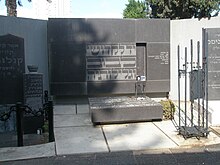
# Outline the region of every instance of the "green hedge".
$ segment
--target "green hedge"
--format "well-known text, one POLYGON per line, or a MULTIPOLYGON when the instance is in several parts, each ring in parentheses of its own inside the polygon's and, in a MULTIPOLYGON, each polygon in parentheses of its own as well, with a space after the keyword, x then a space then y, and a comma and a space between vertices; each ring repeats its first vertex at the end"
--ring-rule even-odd
POLYGON ((175 106, 173 102, 169 99, 165 100, 161 100, 160 102, 163 107, 163 119, 168 120, 170 120, 174 118, 175 106))

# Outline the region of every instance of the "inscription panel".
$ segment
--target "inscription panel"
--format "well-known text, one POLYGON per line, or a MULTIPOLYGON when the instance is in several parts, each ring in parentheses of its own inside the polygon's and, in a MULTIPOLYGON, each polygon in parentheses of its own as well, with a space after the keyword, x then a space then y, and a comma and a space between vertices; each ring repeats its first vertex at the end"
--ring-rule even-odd
POLYGON ((209 99, 211 100, 215 100, 220 99, 220 28, 216 28, 212 29, 207 29, 208 34, 208 38, 207 42, 208 46, 208 81, 209 99))
POLYGON ((88 44, 86 50, 86 59, 87 77, 87 81, 93 81, 114 80, 135 80, 136 74, 136 45, 133 43, 129 43, 125 44, 88 44))
POLYGON ((32 110, 38 111, 40 107, 41 109, 43 105, 43 74, 36 73, 34 74, 24 74, 24 100, 25 104, 26 104, 32 108, 32 110))
POLYGON ((19 101, 23 101, 23 86, 22 84, 23 74, 25 70, 24 65, 25 65, 24 58, 24 39, 8 34, 9 35, 1 36, 0 39, 0 103, 4 104, 8 104, 12 103, 13 104, 19 101))
POLYGON ((170 47, 169 43, 148 43, 147 46, 147 79, 150 80, 165 80, 169 79, 170 75, 170 64, 169 66, 170 60, 170 47))

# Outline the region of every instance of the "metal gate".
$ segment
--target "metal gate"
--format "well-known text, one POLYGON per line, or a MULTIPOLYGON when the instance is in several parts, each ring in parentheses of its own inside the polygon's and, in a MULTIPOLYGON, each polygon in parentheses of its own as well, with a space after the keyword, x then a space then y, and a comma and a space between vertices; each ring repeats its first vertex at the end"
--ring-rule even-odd
POLYGON ((205 43, 203 46, 203 51, 201 55, 200 50, 200 41, 197 42, 197 55, 194 55, 193 44, 193 40, 191 40, 190 45, 190 59, 187 58, 187 47, 185 47, 184 52, 184 56, 181 56, 180 49, 182 48, 178 45, 178 76, 178 108, 179 112, 178 113, 179 121, 178 126, 180 135, 183 135, 184 138, 196 137, 198 138, 203 137, 207 137, 209 132, 208 131, 208 72, 207 53, 205 52, 206 48, 205 43), (183 99, 183 102, 181 102, 181 95, 183 99))

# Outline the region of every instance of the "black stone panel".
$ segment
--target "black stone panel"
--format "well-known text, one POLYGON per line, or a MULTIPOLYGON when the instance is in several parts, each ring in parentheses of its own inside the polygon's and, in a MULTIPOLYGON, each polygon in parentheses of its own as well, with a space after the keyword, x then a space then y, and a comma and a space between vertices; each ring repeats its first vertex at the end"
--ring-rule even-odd
POLYGON ((168 43, 148 43, 147 46, 147 80, 169 80, 170 78, 170 44, 168 43))
POLYGON ((135 81, 103 81, 99 82, 87 82, 88 91, 88 95, 105 94, 124 94, 135 93, 135 81))
POLYGON ((68 96, 83 95, 87 95, 87 84, 84 82, 70 82, 68 83, 62 82, 60 83, 50 83, 51 94, 57 96, 55 95, 60 96, 68 96))
POLYGON ((0 104, 14 104, 19 101, 19 102, 23 102, 23 74, 25 71, 24 47, 24 39, 19 37, 8 34, 9 35, 0 36, 0 104))
POLYGON ((64 42, 60 43, 54 43, 50 44, 50 58, 49 62, 50 72, 50 81, 53 82, 85 82, 86 80, 86 60, 85 56, 86 52, 85 47, 87 47, 83 44, 78 44, 67 42, 64 42))
POLYGON ((136 25, 136 41, 155 42, 170 42, 170 20, 168 19, 137 19, 135 23, 136 25))
POLYGON ((89 29, 90 27, 91 26, 87 24, 85 19, 76 19, 78 18, 72 19, 66 19, 60 18, 62 19, 57 18, 55 19, 49 19, 48 24, 48 42, 60 42, 58 43, 68 42, 83 43, 85 42, 86 34, 87 34, 86 29, 89 29))
POLYGON ((113 43, 122 42, 135 42, 135 20, 127 19, 87 19, 87 24, 89 25, 87 28, 87 37, 86 42, 94 42, 92 43, 99 42, 113 43), (90 37, 93 36, 93 38, 90 37), (95 37, 94 35, 95 33, 95 37))
POLYGON ((208 34, 208 41, 204 41, 208 43, 208 84, 209 100, 219 100, 220 98, 220 28, 215 28, 211 29, 206 29, 206 30, 208 34))
POLYGON ((164 92, 169 92, 170 90, 170 80, 162 80, 160 81, 147 81, 146 84, 146 93, 155 93, 153 92, 157 93, 164 92))

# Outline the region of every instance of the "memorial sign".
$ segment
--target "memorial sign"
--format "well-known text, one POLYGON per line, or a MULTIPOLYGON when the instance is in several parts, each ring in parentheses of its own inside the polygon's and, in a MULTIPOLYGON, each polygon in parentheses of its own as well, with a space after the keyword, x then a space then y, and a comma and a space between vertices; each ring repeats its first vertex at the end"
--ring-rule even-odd
POLYGON ((148 55, 147 58, 147 79, 150 80, 164 80, 169 79, 170 65, 169 66, 170 56, 170 44, 168 43, 148 43, 147 46, 148 55))
POLYGON ((91 44, 87 45, 86 53, 87 81, 94 81, 113 80, 135 80, 136 76, 136 47, 134 43, 119 43, 117 44, 91 44))
POLYGON ((17 102, 22 102, 23 100, 23 74, 25 71, 24 49, 24 39, 19 37, 14 36, 10 34, 6 34, 8 35, 0 36, 0 104, 14 104, 17 102))
POLYGON ((220 28, 214 28, 212 29, 206 29, 208 34, 208 38, 207 42, 208 46, 208 84, 209 100, 219 100, 220 98, 220 28))

